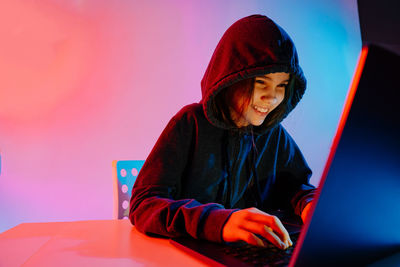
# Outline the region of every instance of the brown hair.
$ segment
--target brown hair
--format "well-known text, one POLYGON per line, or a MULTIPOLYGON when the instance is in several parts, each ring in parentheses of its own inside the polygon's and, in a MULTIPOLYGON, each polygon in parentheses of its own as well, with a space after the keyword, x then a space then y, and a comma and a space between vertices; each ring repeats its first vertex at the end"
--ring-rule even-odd
MULTIPOLYGON (((230 126, 236 128, 237 127, 230 113, 230 106, 232 109, 232 101, 235 94, 240 94, 244 99, 242 105, 238 107, 234 107, 238 114, 243 114, 245 109, 251 101, 253 94, 254 86, 254 82, 255 78, 249 78, 237 82, 221 90, 216 96, 211 106, 212 110, 216 117, 218 119, 226 123, 230 126)), ((267 116, 266 121, 266 126, 268 127, 276 124, 280 122, 287 114, 292 108, 291 103, 294 90, 294 82, 295 80, 293 75, 291 75, 288 85, 285 90, 285 96, 282 102, 267 116)))

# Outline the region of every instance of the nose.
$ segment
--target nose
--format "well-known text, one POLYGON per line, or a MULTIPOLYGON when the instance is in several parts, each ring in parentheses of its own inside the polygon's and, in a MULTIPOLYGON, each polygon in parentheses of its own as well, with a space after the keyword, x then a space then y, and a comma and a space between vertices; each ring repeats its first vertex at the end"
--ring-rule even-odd
POLYGON ((269 105, 273 105, 277 103, 278 101, 278 100, 275 93, 273 92, 268 92, 266 93, 261 96, 261 100, 265 103, 269 105))

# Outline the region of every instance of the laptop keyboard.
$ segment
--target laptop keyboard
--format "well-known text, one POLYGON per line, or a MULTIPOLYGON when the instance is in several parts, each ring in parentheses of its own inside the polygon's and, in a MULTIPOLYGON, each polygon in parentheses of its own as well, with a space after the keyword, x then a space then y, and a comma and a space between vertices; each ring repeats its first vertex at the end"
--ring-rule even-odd
POLYGON ((270 243, 265 242, 267 247, 258 247, 246 244, 234 244, 229 246, 225 246, 223 250, 224 253, 232 256, 250 265, 257 266, 287 266, 293 253, 295 245, 300 234, 296 234, 290 237, 294 245, 285 250, 278 249, 270 243))

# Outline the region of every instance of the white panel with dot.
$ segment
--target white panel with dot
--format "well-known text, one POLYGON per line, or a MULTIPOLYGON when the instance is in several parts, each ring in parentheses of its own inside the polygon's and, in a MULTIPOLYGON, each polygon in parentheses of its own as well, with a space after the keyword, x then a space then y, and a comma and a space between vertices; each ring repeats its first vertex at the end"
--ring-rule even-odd
POLYGON ((124 184, 123 184, 121 188, 121 190, 123 193, 127 193, 128 191, 128 186, 124 184))
POLYGON ((134 177, 136 177, 138 174, 138 170, 136 168, 132 168, 131 172, 134 177))
POLYGON ((127 209, 129 205, 129 202, 126 200, 122 202, 122 207, 123 209, 127 209))

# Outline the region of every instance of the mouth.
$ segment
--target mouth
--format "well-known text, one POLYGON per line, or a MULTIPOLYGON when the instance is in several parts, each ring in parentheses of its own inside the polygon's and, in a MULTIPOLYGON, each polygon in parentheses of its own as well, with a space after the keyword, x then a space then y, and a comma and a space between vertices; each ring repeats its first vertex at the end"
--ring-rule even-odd
POLYGON ((261 115, 263 115, 263 116, 268 114, 269 110, 269 109, 265 107, 261 107, 256 105, 252 105, 253 109, 258 113, 261 115))

